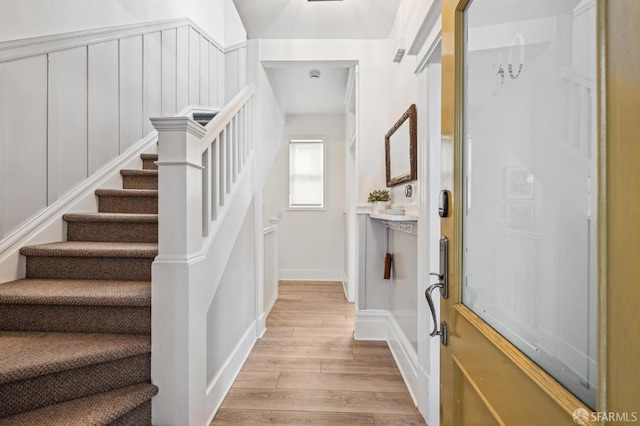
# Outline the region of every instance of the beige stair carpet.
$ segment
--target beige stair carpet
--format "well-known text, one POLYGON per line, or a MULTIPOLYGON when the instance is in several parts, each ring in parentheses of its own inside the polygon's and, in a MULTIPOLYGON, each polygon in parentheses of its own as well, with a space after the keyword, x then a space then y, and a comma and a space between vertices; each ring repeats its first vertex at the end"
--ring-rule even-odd
POLYGON ((91 213, 78 212, 64 215, 67 226, 67 241, 23 247, 20 252, 26 259, 26 278, 0 285, 0 425, 151 425, 151 399, 159 390, 150 382, 151 340, 151 265, 157 253, 157 168, 154 163, 158 157, 152 154, 142 154, 143 170, 122 170, 123 190, 105 189, 97 190, 99 211, 91 213))

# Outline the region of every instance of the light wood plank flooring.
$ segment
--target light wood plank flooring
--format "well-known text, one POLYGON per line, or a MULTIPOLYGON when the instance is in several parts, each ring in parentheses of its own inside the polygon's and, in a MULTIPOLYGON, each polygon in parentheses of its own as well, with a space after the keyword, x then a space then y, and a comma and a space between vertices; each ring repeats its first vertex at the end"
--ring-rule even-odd
POLYGON ((313 282, 280 282, 279 298, 267 320, 267 332, 257 343, 211 425, 425 425, 412 400, 385 342, 367 342, 353 340, 354 308, 344 297, 341 283, 313 282))

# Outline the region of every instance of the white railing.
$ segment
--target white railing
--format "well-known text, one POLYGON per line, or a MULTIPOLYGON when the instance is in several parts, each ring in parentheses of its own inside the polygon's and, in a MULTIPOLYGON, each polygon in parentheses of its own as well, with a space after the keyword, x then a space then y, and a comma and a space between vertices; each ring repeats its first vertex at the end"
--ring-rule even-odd
POLYGON ((263 229, 264 241, 264 293, 263 310, 262 315, 267 316, 278 297, 278 244, 277 225, 273 225, 263 229))
POLYGON ((202 140, 201 151, 203 172, 202 177, 202 199, 203 237, 208 237, 225 206, 227 200, 238 180, 238 175, 242 173, 244 169, 250 154, 253 150, 250 133, 251 129, 251 98, 254 92, 253 87, 247 86, 229 103, 230 107, 225 109, 220 113, 206 126, 207 132, 202 140))
MULTIPOLYGON (((250 127, 253 87, 246 87, 205 127, 186 117, 151 118, 152 123, 158 132, 158 239, 158 254, 152 266, 152 382, 161 389, 153 401, 153 424, 207 424, 230 386, 235 369, 239 370, 245 351, 249 350, 255 340, 255 331, 248 330, 245 336, 230 336, 241 341, 231 354, 221 354, 222 348, 211 345, 216 333, 226 332, 211 316, 216 314, 214 300, 246 217, 250 216, 254 189, 253 168, 253 150, 250 127), (218 360, 222 355, 229 361, 219 370, 218 360)), ((254 267, 251 256, 247 269, 254 267)), ((227 303, 239 303, 233 299, 227 303)))

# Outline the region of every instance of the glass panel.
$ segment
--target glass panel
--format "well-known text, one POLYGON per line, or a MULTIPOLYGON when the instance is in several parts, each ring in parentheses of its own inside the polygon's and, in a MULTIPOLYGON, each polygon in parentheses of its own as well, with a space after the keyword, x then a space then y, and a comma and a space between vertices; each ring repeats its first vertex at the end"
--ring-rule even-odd
POLYGON ((323 143, 315 141, 304 141, 296 142, 292 141, 290 144, 290 207, 322 207, 323 203, 323 143))
POLYGON ((584 402, 594 408, 596 392, 596 340, 597 334, 596 277, 596 207, 597 157, 595 123, 595 77, 596 35, 595 0, 472 0, 465 13, 464 141, 463 302, 584 402))
POLYGON ((406 176, 410 176, 411 172, 410 153, 410 119, 408 119, 390 136, 390 177, 394 178, 406 176))

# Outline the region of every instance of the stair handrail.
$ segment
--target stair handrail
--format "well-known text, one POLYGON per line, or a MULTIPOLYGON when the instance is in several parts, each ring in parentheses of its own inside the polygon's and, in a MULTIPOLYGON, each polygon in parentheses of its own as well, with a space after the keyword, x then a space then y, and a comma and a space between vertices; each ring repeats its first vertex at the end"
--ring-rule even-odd
POLYGON ((208 130, 202 140, 201 149, 203 153, 215 140, 240 110, 251 98, 255 92, 255 86, 251 85, 247 85, 208 123, 204 128, 208 130))

